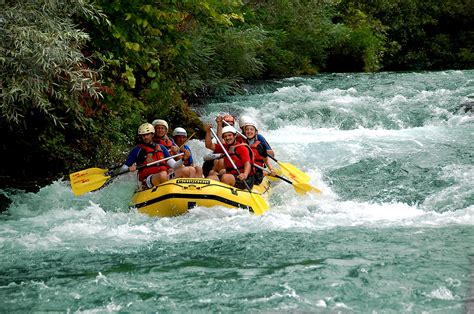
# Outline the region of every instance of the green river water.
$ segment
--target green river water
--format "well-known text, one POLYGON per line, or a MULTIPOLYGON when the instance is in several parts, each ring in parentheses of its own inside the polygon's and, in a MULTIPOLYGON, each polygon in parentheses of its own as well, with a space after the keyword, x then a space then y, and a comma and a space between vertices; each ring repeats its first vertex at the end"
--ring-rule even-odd
MULTIPOLYGON (((7 190, 0 190, 13 201, 8 210, 0 215, 0 312, 42 312, 47 311, 101 313, 108 312, 220 312, 401 313, 474 313, 474 114, 459 109, 460 104, 474 99, 474 74, 473 70, 413 73, 330 74, 251 84, 246 95, 217 100, 197 109, 205 122, 213 120, 216 114, 227 112, 252 116, 276 153, 277 160, 293 164, 311 176, 311 184, 323 190, 323 195, 299 195, 284 181, 274 188, 270 210, 259 218, 244 211, 222 208, 194 208, 186 215, 173 218, 150 218, 127 208, 137 182, 133 174, 121 176, 101 190, 78 197, 73 196, 68 181, 57 181, 35 193, 7 190)), ((191 140, 190 145, 199 164, 207 152, 202 142, 191 140)))

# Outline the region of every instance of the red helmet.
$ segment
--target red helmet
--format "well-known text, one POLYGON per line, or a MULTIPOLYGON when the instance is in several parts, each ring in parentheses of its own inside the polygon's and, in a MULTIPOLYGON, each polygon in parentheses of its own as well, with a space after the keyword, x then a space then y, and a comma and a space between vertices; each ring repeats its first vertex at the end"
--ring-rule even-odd
POLYGON ((233 116, 228 114, 224 116, 223 119, 225 121, 229 123, 230 123, 234 124, 235 122, 235 120, 233 116))

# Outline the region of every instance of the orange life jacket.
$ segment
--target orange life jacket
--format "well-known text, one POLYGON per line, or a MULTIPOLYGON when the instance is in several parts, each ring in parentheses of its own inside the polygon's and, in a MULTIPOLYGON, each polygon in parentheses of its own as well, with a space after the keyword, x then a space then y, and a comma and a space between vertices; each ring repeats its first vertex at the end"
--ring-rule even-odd
MULTIPOLYGON (((143 143, 138 146, 145 151, 146 155, 145 159, 139 166, 145 165, 154 161, 160 160, 165 158, 164 154, 159 144, 152 143, 148 145, 143 143)), ((165 160, 161 162, 148 167, 144 167, 138 170, 138 176, 140 181, 144 181, 149 175, 159 173, 157 172, 165 171, 169 168, 165 160)))
POLYGON ((264 160, 262 156, 259 153, 257 149, 258 145, 262 143, 256 139, 253 144, 249 144, 249 145, 252 150, 253 155, 255 164, 260 165, 258 166, 264 167, 264 160))

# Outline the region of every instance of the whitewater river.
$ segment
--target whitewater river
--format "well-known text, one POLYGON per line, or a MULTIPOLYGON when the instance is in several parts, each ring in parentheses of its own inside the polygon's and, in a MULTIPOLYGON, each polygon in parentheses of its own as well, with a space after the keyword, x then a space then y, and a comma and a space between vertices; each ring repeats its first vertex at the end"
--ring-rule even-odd
MULTIPOLYGON (((291 163, 312 176, 311 184, 324 191, 322 195, 300 196, 284 181, 275 187, 270 210, 259 218, 243 211, 221 208, 194 208, 189 214, 175 218, 150 218, 127 208, 136 183, 133 175, 121 176, 101 190, 78 197, 73 196, 68 181, 57 181, 35 193, 0 191, 13 200, 8 210, 0 215, 0 312, 58 311, 63 312, 276 312, 391 312, 464 313, 474 307, 474 115, 458 109, 474 91, 474 71, 447 71, 443 72, 361 74, 330 74, 260 83, 249 86, 247 95, 218 100, 198 109, 204 121, 212 121, 217 113, 247 114, 255 118, 280 161, 291 163)), ((199 140, 191 140, 190 145, 199 163, 207 151, 199 140)))

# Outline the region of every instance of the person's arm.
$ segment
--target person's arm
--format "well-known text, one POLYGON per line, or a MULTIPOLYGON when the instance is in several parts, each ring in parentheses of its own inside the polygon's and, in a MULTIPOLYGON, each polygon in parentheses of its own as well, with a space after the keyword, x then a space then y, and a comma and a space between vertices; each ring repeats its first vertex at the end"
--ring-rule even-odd
POLYGON ((274 156, 274 152, 269 144, 263 136, 264 135, 258 134, 257 135, 257 140, 258 140, 262 143, 266 150, 268 154, 270 154, 273 158, 274 156))
POLYGON ((216 146, 212 141, 212 136, 210 131, 212 127, 212 125, 211 124, 207 124, 205 127, 206 131, 205 142, 205 147, 213 151, 215 151, 216 146))
POLYGON ((189 151, 189 158, 186 160, 190 161, 187 163, 192 166, 194 166, 194 163, 192 153, 190 147, 187 145, 182 146, 188 151, 189 151))
MULTIPOLYGON (((183 164, 183 160, 182 159, 178 161, 177 161, 172 158, 171 158, 166 161, 166 162, 168 166, 174 169, 178 168, 183 164)), ((171 157, 171 155, 167 149, 166 148, 166 147, 161 144, 160 143, 160 147, 163 153, 165 159, 171 157)))
POLYGON ((222 119, 223 121, 223 116, 219 115, 215 118, 217 131, 216 133, 220 140, 221 138, 222 140, 222 132, 223 124, 222 119))
POLYGON ((129 171, 131 172, 136 171, 136 164, 141 162, 140 157, 143 157, 143 152, 141 148, 137 146, 130 151, 130 152, 127 158, 127 159, 119 170, 119 173, 123 173, 129 171))
POLYGON ((257 151, 263 159, 265 164, 270 171, 274 174, 273 172, 273 168, 270 163, 268 156, 268 152, 262 143, 260 143, 257 147, 257 151))

